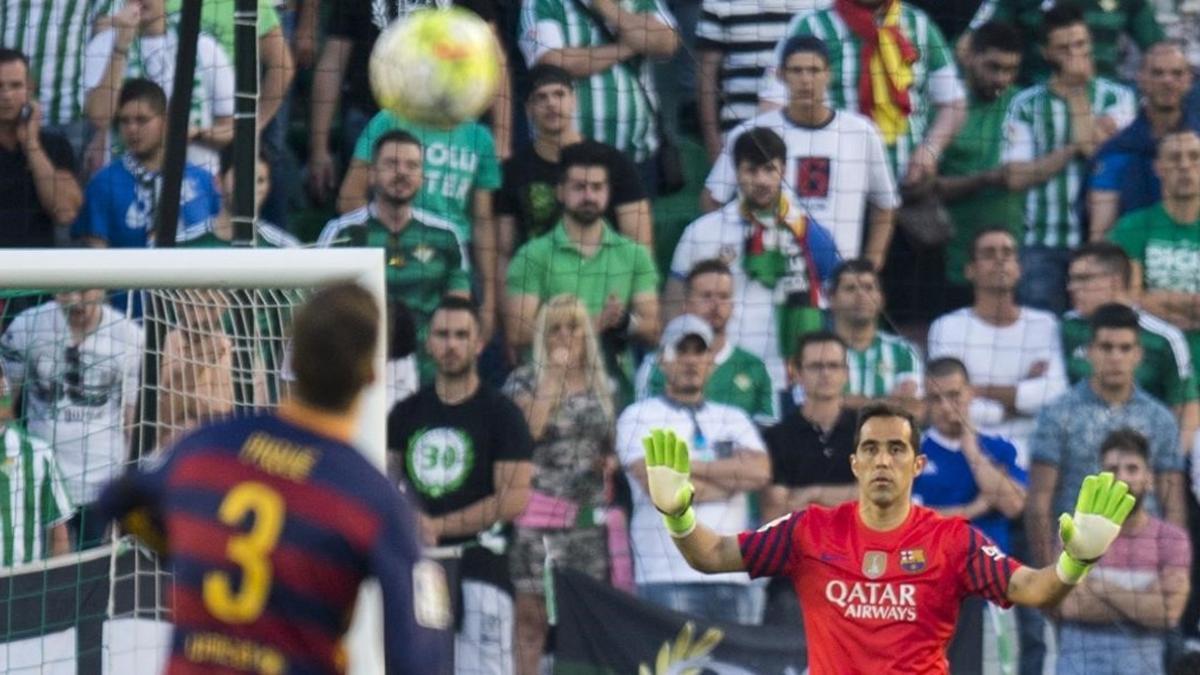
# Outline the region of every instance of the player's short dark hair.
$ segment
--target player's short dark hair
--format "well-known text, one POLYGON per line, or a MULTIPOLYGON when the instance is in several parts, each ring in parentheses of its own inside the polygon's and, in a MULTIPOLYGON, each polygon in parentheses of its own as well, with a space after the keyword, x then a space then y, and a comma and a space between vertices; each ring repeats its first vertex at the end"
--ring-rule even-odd
POLYGON ((1020 32, 1008 23, 997 21, 988 21, 971 33, 970 44, 971 51, 976 54, 981 54, 989 50, 994 50, 1006 53, 1022 53, 1023 43, 1020 32))
POLYGON ((1129 256, 1120 246, 1108 241, 1096 241, 1083 244, 1072 251, 1070 257, 1070 264, 1085 258, 1091 258, 1108 272, 1119 276, 1124 288, 1128 289, 1132 282, 1132 266, 1129 256))
POLYGON ((1043 44, 1048 44, 1049 36, 1055 31, 1078 24, 1086 25, 1085 16, 1081 8, 1077 4, 1066 2, 1068 3, 1056 3, 1050 8, 1043 12, 1041 39, 1043 44))
POLYGON ((1145 462, 1149 463, 1149 441, 1144 435, 1129 427, 1122 427, 1111 432, 1101 441, 1099 454, 1101 458, 1110 451, 1115 450, 1137 454, 1145 462))
POLYGON ((526 74, 526 80, 528 84, 528 93, 526 97, 527 102, 537 90, 544 86, 552 84, 559 84, 573 91, 574 80, 568 71, 558 66, 542 63, 532 67, 526 74))
POLYGON ((830 60, 828 47, 822 39, 812 35, 799 35, 787 38, 780 53, 779 69, 784 71, 788 58, 797 53, 811 53, 819 56, 827 68, 830 60))
POLYGON ((134 101, 140 101, 146 103, 158 116, 165 116, 167 112, 167 97, 164 91, 157 83, 145 78, 133 78, 125 81, 119 91, 117 109, 121 108, 134 101))
POLYGON ((27 78, 30 71, 30 64, 28 56, 19 50, 4 47, 0 47, 0 65, 17 62, 22 63, 25 67, 27 78))
POLYGON ((979 242, 985 237, 992 234, 1001 233, 1006 235, 1019 245, 1019 241, 1009 226, 997 224, 989 224, 977 231, 971 239, 968 254, 968 260, 972 262, 976 260, 976 253, 979 242))
POLYGON ((464 311, 470 314, 478 327, 481 323, 481 318, 477 307, 470 299, 456 295, 444 295, 435 309, 431 316, 441 311, 464 311))
POLYGON ((423 146, 420 140, 414 134, 402 129, 393 129, 380 136, 375 142, 372 149, 372 161, 377 160, 383 149, 387 145, 392 143, 413 145, 417 147, 419 151, 423 151, 423 146))
POLYGON ((1100 330, 1106 329, 1115 330, 1131 330, 1140 340, 1140 324, 1139 317, 1136 311, 1130 307, 1119 303, 1108 303, 1097 308, 1089 320, 1093 343, 1097 338, 1100 330))
POLYGON ((831 276, 829 282, 830 293, 837 292, 845 275, 872 274, 878 283, 879 275, 873 263, 869 260, 865 258, 854 258, 845 260, 838 265, 831 276))
POLYGON ((936 378, 947 377, 956 374, 961 375, 966 383, 970 383, 970 378, 969 373, 963 361, 955 357, 947 356, 932 359, 925 368, 925 373, 926 377, 936 378))
POLYGON ((854 448, 855 452, 860 444, 862 431, 866 422, 874 418, 882 418, 891 417, 900 418, 908 422, 910 426, 910 434, 909 441, 914 453, 921 454, 921 432, 919 424, 914 415, 902 407, 885 401, 871 401, 859 409, 854 440, 854 448))
POLYGON ((739 135, 733 146, 734 167, 740 167, 744 161, 754 167, 763 166, 775 160, 786 161, 787 149, 782 138, 773 130, 763 127, 754 127, 739 135))
POLYGON ((611 148, 603 143, 594 140, 586 139, 563 148, 560 155, 559 170, 559 184, 565 183, 567 175, 570 169, 576 167, 592 168, 599 167, 605 170, 606 180, 611 183, 610 166, 611 148))
POLYGON ((834 343, 840 346, 844 354, 848 352, 848 345, 844 339, 836 333, 828 330, 819 330, 802 334, 796 341, 795 348, 790 358, 792 364, 798 368, 802 365, 803 354, 806 348, 811 345, 817 344, 834 343))
POLYGON ((722 260, 714 258, 699 261, 690 269, 685 279, 685 287, 690 290, 694 280, 700 276, 707 274, 719 274, 728 276, 732 276, 732 271, 728 265, 722 260))
POLYGON ((332 411, 344 411, 350 407, 359 393, 372 380, 374 357, 380 331, 380 309, 373 296, 365 288, 350 282, 341 282, 318 290, 296 313, 293 319, 291 368, 296 378, 297 393, 302 401, 319 408, 332 411))
MULTIPOLYGON (((223 175, 235 167, 236 159, 236 153, 232 143, 221 150, 219 158, 219 175, 223 175)), ((267 145, 259 145, 257 155, 257 160, 267 164, 268 168, 272 166, 274 157, 267 145)))

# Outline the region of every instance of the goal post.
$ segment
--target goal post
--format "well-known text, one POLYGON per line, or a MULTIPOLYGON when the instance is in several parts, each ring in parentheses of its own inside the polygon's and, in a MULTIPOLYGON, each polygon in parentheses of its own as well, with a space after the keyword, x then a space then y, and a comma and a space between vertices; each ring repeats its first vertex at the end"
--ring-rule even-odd
MULTIPOLYGON (((237 291, 260 289, 306 290, 337 281, 355 281, 374 295, 384 316, 387 310, 384 255, 382 249, 352 248, 326 249, 234 249, 48 249, 0 250, 0 288, 6 291, 33 290, 48 292, 76 289, 139 290, 162 292, 166 306, 196 290, 230 291, 229 296, 238 297, 237 291)), ((363 587, 346 646, 352 675, 375 675, 384 673, 381 595, 375 582, 363 587)), ((375 357, 376 380, 367 391, 363 406, 358 446, 381 471, 386 473, 386 390, 383 376, 386 372, 387 324, 380 325, 380 338, 375 357)), ((159 383, 142 380, 141 389, 154 389, 159 383)), ((161 319, 147 316, 146 323, 161 319)))

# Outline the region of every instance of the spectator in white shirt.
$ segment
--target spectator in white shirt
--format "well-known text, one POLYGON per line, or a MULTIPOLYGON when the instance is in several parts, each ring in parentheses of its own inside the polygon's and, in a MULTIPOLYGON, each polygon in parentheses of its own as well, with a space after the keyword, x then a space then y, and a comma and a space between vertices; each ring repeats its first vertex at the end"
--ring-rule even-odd
POLYGON ((788 90, 788 103, 783 107, 755 116, 731 131, 706 180, 701 199, 704 210, 714 211, 736 197, 739 188, 733 148, 738 138, 748 129, 767 128, 776 132, 786 144, 783 182, 785 192, 809 214, 833 233, 841 258, 866 257, 881 270, 892 234, 895 211, 901 202, 883 142, 873 121, 850 110, 836 110, 827 105, 826 92, 831 76, 829 57, 825 42, 812 35, 791 37, 784 43, 778 75, 788 90))
POLYGON ((1015 292, 1021 277, 1017 242, 1006 227, 989 227, 981 230, 972 242, 964 274, 974 290, 974 305, 940 316, 931 326, 928 338, 929 359, 954 356, 965 363, 977 397, 971 408, 971 422, 983 433, 1008 437, 1018 449, 1018 465, 1028 469, 1028 440, 1039 410, 1064 392, 1067 386, 1057 319, 1051 313, 1018 305, 1015 292))
POLYGON ((741 409, 704 400, 704 389, 713 366, 711 327, 698 316, 685 314, 670 321, 661 339, 661 365, 667 381, 665 394, 629 405, 617 422, 617 452, 629 478, 633 502, 630 532, 638 594, 655 604, 703 618, 748 624, 757 623, 755 589, 745 573, 706 575, 692 570, 672 543, 648 495, 643 440, 653 429, 670 429, 690 444, 697 516, 726 534, 750 527, 747 494, 765 487, 771 476, 770 461, 754 424, 741 409))

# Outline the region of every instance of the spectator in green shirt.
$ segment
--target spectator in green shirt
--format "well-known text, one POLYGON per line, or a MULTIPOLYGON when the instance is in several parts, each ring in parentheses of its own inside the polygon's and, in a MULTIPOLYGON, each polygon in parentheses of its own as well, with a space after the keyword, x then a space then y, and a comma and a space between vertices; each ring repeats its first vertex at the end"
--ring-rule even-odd
POLYGON ((913 344, 899 336, 879 329, 884 310, 884 298, 879 274, 869 259, 861 258, 844 261, 834 272, 830 279, 829 300, 830 319, 834 331, 844 342, 848 376, 843 406, 855 411, 874 399, 885 398, 919 416, 925 413, 921 387, 924 376, 923 359, 913 344))
POLYGON ((1090 318, 1100 306, 1112 303, 1133 307, 1137 312, 1144 355, 1135 373, 1137 385, 1173 410, 1181 430, 1181 438, 1189 443, 1200 421, 1200 394, 1192 368, 1188 344, 1182 332, 1162 319, 1134 306, 1131 290, 1132 266, 1128 255, 1116 244, 1101 241, 1088 243, 1073 251, 1068 272, 1068 287, 1073 309, 1065 314, 1060 325, 1068 378, 1072 384, 1089 378, 1093 371, 1086 351, 1091 342, 1090 318))
POLYGON ((1134 294, 1146 310, 1165 319, 1185 332, 1189 342, 1194 370, 1200 353, 1200 134, 1190 130, 1167 134, 1160 143, 1154 168, 1162 183, 1163 199, 1160 203, 1122 216, 1109 238, 1124 249, 1133 261, 1133 282, 1134 294))
MULTIPOLYGON (((771 380, 761 359, 729 341, 726 329, 733 311, 733 276, 728 264, 718 259, 709 259, 698 262, 690 271, 685 280, 685 296, 683 313, 699 316, 709 324, 713 333, 711 349, 714 354, 714 368, 705 387, 706 399, 740 408, 760 425, 771 425, 777 421, 771 380)), ((659 354, 647 354, 639 369, 636 382, 638 400, 660 395, 666 389, 666 377, 659 365, 659 354)))
MULTIPOLYGON (((424 344, 432 314, 445 295, 470 296, 470 284, 460 242, 454 225, 411 205, 424 180, 422 146, 415 136, 403 130, 394 130, 382 135, 376 142, 370 172, 370 183, 374 198, 368 204, 328 223, 319 237, 318 246, 376 247, 385 249, 388 301, 402 301, 413 314, 416 325, 417 344, 424 344)), ((423 357, 419 364, 422 383, 431 382, 435 373, 435 364, 423 357)))
POLYGON ((988 22, 975 31, 963 63, 967 92, 967 116, 965 124, 944 151, 940 161, 936 189, 947 209, 955 226, 954 238, 947 245, 945 257, 946 301, 948 310, 971 304, 970 285, 962 274, 968 258, 968 248, 982 224, 979 214, 989 214, 988 222, 1007 223, 1014 237, 1019 239, 1023 229, 1020 197, 1006 188, 1000 158, 1004 137, 1005 112, 1017 90, 1014 85, 1021 61, 1021 36, 1014 28, 1004 23, 988 22))
POLYGON ((627 393, 632 367, 625 357, 629 339, 648 345, 655 344, 659 331, 658 273, 647 249, 620 234, 602 217, 608 206, 610 185, 606 149, 595 141, 584 141, 563 149, 560 160, 562 171, 555 194, 563 206, 563 218, 548 234, 530 240, 517 251, 508 266, 505 327, 509 348, 520 354, 530 346, 540 305, 555 296, 566 292, 580 298, 586 305, 609 358, 609 372, 623 382, 627 393))

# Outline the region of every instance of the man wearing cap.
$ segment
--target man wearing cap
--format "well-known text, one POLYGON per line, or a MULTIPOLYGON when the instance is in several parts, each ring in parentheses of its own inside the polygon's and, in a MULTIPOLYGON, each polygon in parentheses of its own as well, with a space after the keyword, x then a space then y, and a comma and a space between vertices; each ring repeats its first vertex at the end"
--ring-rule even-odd
POLYGON ((638 595, 653 603, 702 618, 756 624, 754 589, 745 573, 705 575, 692 569, 674 546, 668 533, 658 525, 659 515, 649 498, 643 441, 652 429, 667 429, 687 440, 693 449, 691 468, 696 489, 694 499, 697 517, 726 533, 735 533, 750 526, 746 493, 764 488, 772 472, 763 442, 747 414, 738 408, 705 400, 704 390, 713 366, 713 330, 703 319, 690 313, 674 318, 664 330, 660 346, 660 365, 667 379, 664 393, 626 407, 617 424, 617 452, 630 480, 633 502, 631 537, 638 595))

